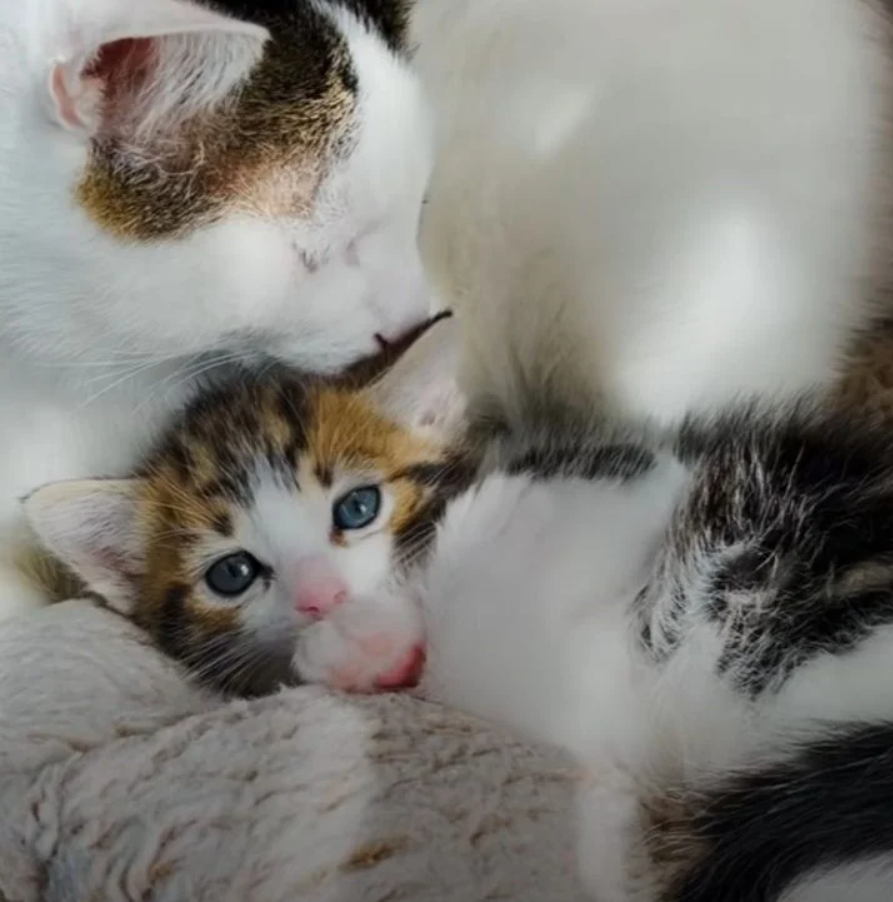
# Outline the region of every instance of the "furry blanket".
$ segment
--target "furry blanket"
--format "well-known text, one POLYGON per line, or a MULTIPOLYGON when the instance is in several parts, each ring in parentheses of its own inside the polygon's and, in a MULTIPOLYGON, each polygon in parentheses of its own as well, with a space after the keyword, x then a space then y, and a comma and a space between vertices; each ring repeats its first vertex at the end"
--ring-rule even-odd
POLYGON ((85 602, 67 602, 4 625, 0 637, 0 898, 5 902, 116 902, 126 900, 161 902, 386 902, 569 901, 582 899, 569 861, 573 848, 572 776, 562 762, 456 713, 407 697, 344 697, 302 688, 253 702, 222 702, 195 689, 124 620, 85 602))

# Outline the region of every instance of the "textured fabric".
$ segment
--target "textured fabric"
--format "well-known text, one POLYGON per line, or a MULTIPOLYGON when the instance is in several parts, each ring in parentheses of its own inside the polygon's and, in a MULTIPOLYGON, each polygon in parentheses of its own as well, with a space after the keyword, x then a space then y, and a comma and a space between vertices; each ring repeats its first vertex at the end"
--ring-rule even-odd
POLYGON ((456 713, 409 697, 343 697, 300 688, 258 701, 223 703, 194 689, 121 618, 81 602, 68 602, 6 624, 0 635, 0 896, 9 902, 115 902, 119 900, 212 902, 391 902, 561 901, 583 899, 574 880, 572 778, 563 763, 456 713))

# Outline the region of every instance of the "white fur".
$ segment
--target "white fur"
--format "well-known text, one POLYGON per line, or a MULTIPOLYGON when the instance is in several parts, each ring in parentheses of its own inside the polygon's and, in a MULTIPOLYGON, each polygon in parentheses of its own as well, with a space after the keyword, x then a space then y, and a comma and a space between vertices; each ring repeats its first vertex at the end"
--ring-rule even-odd
POLYGON ((425 577, 424 601, 429 657, 426 692, 479 715, 498 720, 534 738, 556 743, 578 753, 590 747, 593 730, 627 748, 642 726, 629 714, 642 673, 623 638, 631 604, 643 584, 683 482, 682 467, 667 459, 656 472, 633 486, 572 480, 551 484, 532 484, 527 477, 490 476, 477 491, 451 504, 438 536, 437 549, 425 577), (605 711, 615 711, 608 723, 605 711))
MULTIPOLYGON (((235 213, 180 240, 126 244, 105 233, 74 204, 71 196, 87 159, 89 132, 60 121, 52 90, 53 67, 63 65, 68 88, 76 82, 78 68, 105 41, 131 35, 175 34, 162 40, 163 56, 180 75, 158 87, 138 114, 144 128, 167 127, 188 82, 189 108, 225 101, 225 92, 240 81, 263 44, 261 30, 192 9, 178 0, 29 0, 0 6, 0 416, 5 424, 0 463, 0 545, 9 550, 17 543, 16 499, 46 481, 97 474, 118 475, 130 469, 167 415, 190 391, 207 351, 240 358, 269 353, 312 370, 330 371, 376 348, 375 332, 393 336, 428 315, 430 304, 415 246, 418 213, 430 166, 429 120, 418 84, 407 68, 356 20, 342 13, 335 18, 349 41, 361 91, 353 154, 326 179, 311 218, 275 219, 235 213), (314 273, 301 264, 302 256, 322 261, 314 273)), ((39 602, 39 596, 19 581, 6 553, 0 561, 0 617, 39 602)))
POLYGON ((510 402, 531 382, 554 378, 566 393, 588 393, 635 413, 673 422, 692 407, 715 407, 741 392, 789 392, 829 380, 851 328, 864 322, 887 273, 873 269, 872 245, 889 246, 878 220, 887 201, 889 79, 886 24, 871 3, 857 0, 419 0, 415 16, 416 62, 438 114, 437 158, 422 229, 424 256, 444 298, 463 315, 468 345, 465 380, 472 392, 494 392, 510 402))

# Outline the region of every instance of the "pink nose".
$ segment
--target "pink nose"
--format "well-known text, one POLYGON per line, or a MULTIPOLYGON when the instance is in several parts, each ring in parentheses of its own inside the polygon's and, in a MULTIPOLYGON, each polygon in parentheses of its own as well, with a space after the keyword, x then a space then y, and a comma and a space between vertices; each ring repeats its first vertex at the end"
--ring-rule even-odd
POLYGON ((325 617, 336 607, 346 601, 348 593, 346 585, 339 579, 335 577, 318 577, 310 580, 299 586, 295 598, 294 606, 299 613, 317 619, 325 617))

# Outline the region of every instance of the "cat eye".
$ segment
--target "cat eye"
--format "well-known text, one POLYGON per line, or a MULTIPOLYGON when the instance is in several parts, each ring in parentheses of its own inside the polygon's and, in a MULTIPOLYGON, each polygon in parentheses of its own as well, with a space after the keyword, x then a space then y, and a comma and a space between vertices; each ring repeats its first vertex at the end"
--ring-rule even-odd
POLYGON ((374 486, 367 486, 352 490, 340 498, 333 507, 333 521, 336 528, 347 531, 361 529, 372 523, 378 515, 381 505, 381 492, 379 488, 374 486))
POLYGON ((261 564, 251 555, 244 551, 229 555, 220 559, 210 566, 205 574, 205 582, 212 591, 221 596, 228 597, 234 597, 242 594, 252 586, 261 572, 261 564))

